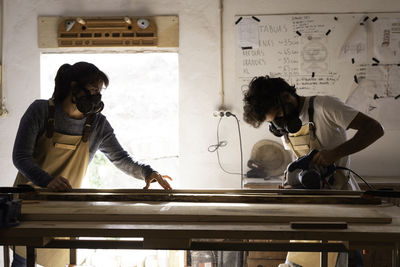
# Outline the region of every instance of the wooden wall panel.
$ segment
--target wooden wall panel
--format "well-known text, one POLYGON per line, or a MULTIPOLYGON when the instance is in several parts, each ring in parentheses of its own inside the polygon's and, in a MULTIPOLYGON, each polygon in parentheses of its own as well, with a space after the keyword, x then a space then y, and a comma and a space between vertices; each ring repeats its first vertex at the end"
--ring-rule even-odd
MULTIPOLYGON (((179 21, 178 16, 154 16, 150 17, 155 21, 157 29, 158 37, 158 41, 157 48, 179 48, 179 21)), ((58 24, 66 17, 52 16, 44 16, 38 18, 38 48, 58 48, 57 36, 58 24)), ((137 46, 132 46, 133 48, 137 46)), ((125 49, 128 47, 124 47, 125 49)))

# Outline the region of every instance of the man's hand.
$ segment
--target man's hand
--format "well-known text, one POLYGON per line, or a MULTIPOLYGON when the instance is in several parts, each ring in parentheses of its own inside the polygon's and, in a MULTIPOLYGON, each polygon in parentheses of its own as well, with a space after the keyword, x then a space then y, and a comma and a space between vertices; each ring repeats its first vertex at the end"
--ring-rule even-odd
POLYGON ((72 187, 67 179, 61 176, 57 176, 57 177, 50 181, 50 183, 46 187, 52 191, 59 192, 67 192, 72 190, 72 187))
POLYGON ((311 161, 316 165, 320 165, 326 167, 332 164, 337 160, 339 159, 339 158, 333 150, 322 150, 316 153, 311 161))
POLYGON ((172 190, 172 188, 168 182, 163 178, 166 178, 172 181, 172 178, 166 175, 161 175, 157 172, 152 172, 146 180, 146 186, 142 189, 147 189, 149 188, 151 183, 155 181, 157 181, 164 189, 168 190, 172 190))

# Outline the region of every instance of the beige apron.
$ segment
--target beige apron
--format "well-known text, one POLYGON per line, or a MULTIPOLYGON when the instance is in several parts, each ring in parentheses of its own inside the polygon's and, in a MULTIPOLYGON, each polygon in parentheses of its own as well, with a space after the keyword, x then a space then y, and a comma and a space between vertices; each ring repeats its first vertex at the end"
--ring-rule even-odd
POLYGON ((315 135, 314 130, 314 125, 311 121, 307 124, 302 126, 300 130, 297 133, 285 135, 285 141, 286 145, 290 147, 290 148, 296 156, 298 158, 307 154, 314 149, 320 150, 321 146, 319 141, 315 135))
MULTIPOLYGON (((307 124, 302 126, 300 130, 293 134, 288 134, 284 136, 286 145, 291 149, 296 156, 298 158, 307 154, 314 149, 321 150, 321 145, 318 139, 315 134, 315 126, 313 120, 313 100, 310 99, 309 108, 308 113, 310 122, 307 124)), ((303 267, 311 267, 320 266, 320 253, 316 252, 288 252, 287 256, 287 260, 303 267)), ((336 189, 340 189, 347 188, 348 184, 348 178, 340 171, 336 171, 334 175, 334 182, 332 186, 336 189)), ((328 254, 328 267, 335 267, 338 255, 338 252, 332 252, 328 254)), ((319 242, 317 241, 292 240, 298 242, 319 242)))
MULTIPOLYGON (((285 136, 285 142, 291 149, 297 158, 303 156, 307 154, 314 149, 320 150, 321 146, 319 141, 314 133, 314 126, 312 122, 302 126, 302 127, 297 133, 288 135, 285 136)), ((303 267, 311 267, 320 266, 320 253, 314 252, 288 252, 287 256, 287 260, 303 267)), ((338 253, 328 253, 328 267, 335 267, 337 259, 338 253)), ((299 242, 311 242, 313 241, 296 240, 292 241, 299 242)))
MULTIPOLYGON (((53 132, 49 134, 49 129, 38 139, 35 149, 33 157, 39 167, 54 177, 61 176, 69 180, 72 188, 79 188, 86 172, 89 160, 89 143, 87 139, 88 132, 85 132, 85 137, 79 135, 75 136, 53 132)), ((41 265, 47 267, 65 267, 69 262, 69 249, 37 249, 37 253, 36 262, 41 265)), ((14 185, 32 183, 19 172, 18 173, 14 185)), ((16 249, 16 253, 25 258, 26 258, 26 248, 19 245, 16 249)), ((51 111, 49 114, 49 123, 55 123, 51 121, 51 111)), ((49 100, 49 110, 53 103, 49 100)))

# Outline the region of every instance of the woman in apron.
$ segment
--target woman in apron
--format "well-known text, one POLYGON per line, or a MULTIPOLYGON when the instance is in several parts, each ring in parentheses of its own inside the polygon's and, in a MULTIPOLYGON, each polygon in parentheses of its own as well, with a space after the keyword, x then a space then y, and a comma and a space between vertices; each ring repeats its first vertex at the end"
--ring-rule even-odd
MULTIPOLYGON (((108 77, 93 64, 85 62, 78 62, 73 65, 65 64, 60 67, 55 78, 55 88, 51 100, 37 100, 32 103, 23 116, 20 123, 13 150, 13 162, 19 171, 13 185, 26 184, 46 188, 55 191, 69 191, 73 188, 79 188, 88 166, 97 150, 102 151, 114 165, 124 172, 138 179, 144 180, 146 184, 144 189, 149 188, 151 182, 157 181, 164 189, 172 189, 165 178, 172 179, 165 175, 160 175, 148 165, 137 162, 122 148, 115 136, 113 129, 105 117, 101 114, 104 104, 101 100, 101 89, 109 84, 108 77)), ((69 261, 69 250, 53 250, 39 249, 37 255, 37 263, 47 267, 65 266, 69 261)), ((15 267, 26 266, 25 259, 25 247, 15 247, 16 256, 11 266, 15 267)))
MULTIPOLYGON (((329 96, 316 96, 308 97, 300 96, 296 93, 296 89, 281 78, 271 78, 267 76, 253 78, 244 97, 244 120, 248 123, 257 128, 265 121, 270 122, 269 129, 275 136, 282 138, 285 147, 293 152, 294 157, 298 158, 307 154, 314 149, 318 150, 312 160, 313 164, 326 167, 334 163, 338 166, 349 168, 349 155, 358 152, 371 144, 381 137, 384 133, 382 125, 372 118, 346 105, 337 98, 329 96), (358 132, 349 140, 346 134, 346 129, 353 129, 358 132)), ((354 178, 347 172, 340 170, 336 170, 326 187, 339 190, 360 190, 354 178)), ((319 253, 289 252, 286 261, 293 266, 308 267, 319 266, 319 253)), ((328 253, 328 267, 347 266, 347 258, 343 261, 338 253, 328 253)), ((284 186, 291 186, 286 183, 284 186)))

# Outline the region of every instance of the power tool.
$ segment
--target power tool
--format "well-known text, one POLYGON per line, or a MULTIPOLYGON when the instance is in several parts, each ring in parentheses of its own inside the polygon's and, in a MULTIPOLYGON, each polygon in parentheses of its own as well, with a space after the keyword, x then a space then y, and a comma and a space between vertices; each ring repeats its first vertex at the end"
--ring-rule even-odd
POLYGON ((285 185, 290 185, 294 188, 315 189, 321 189, 327 183, 332 185, 334 181, 333 173, 335 172, 336 168, 335 164, 330 165, 327 167, 318 166, 312 163, 312 160, 316 153, 319 151, 315 149, 308 154, 299 158, 291 163, 287 167, 286 174, 286 178, 285 185))

